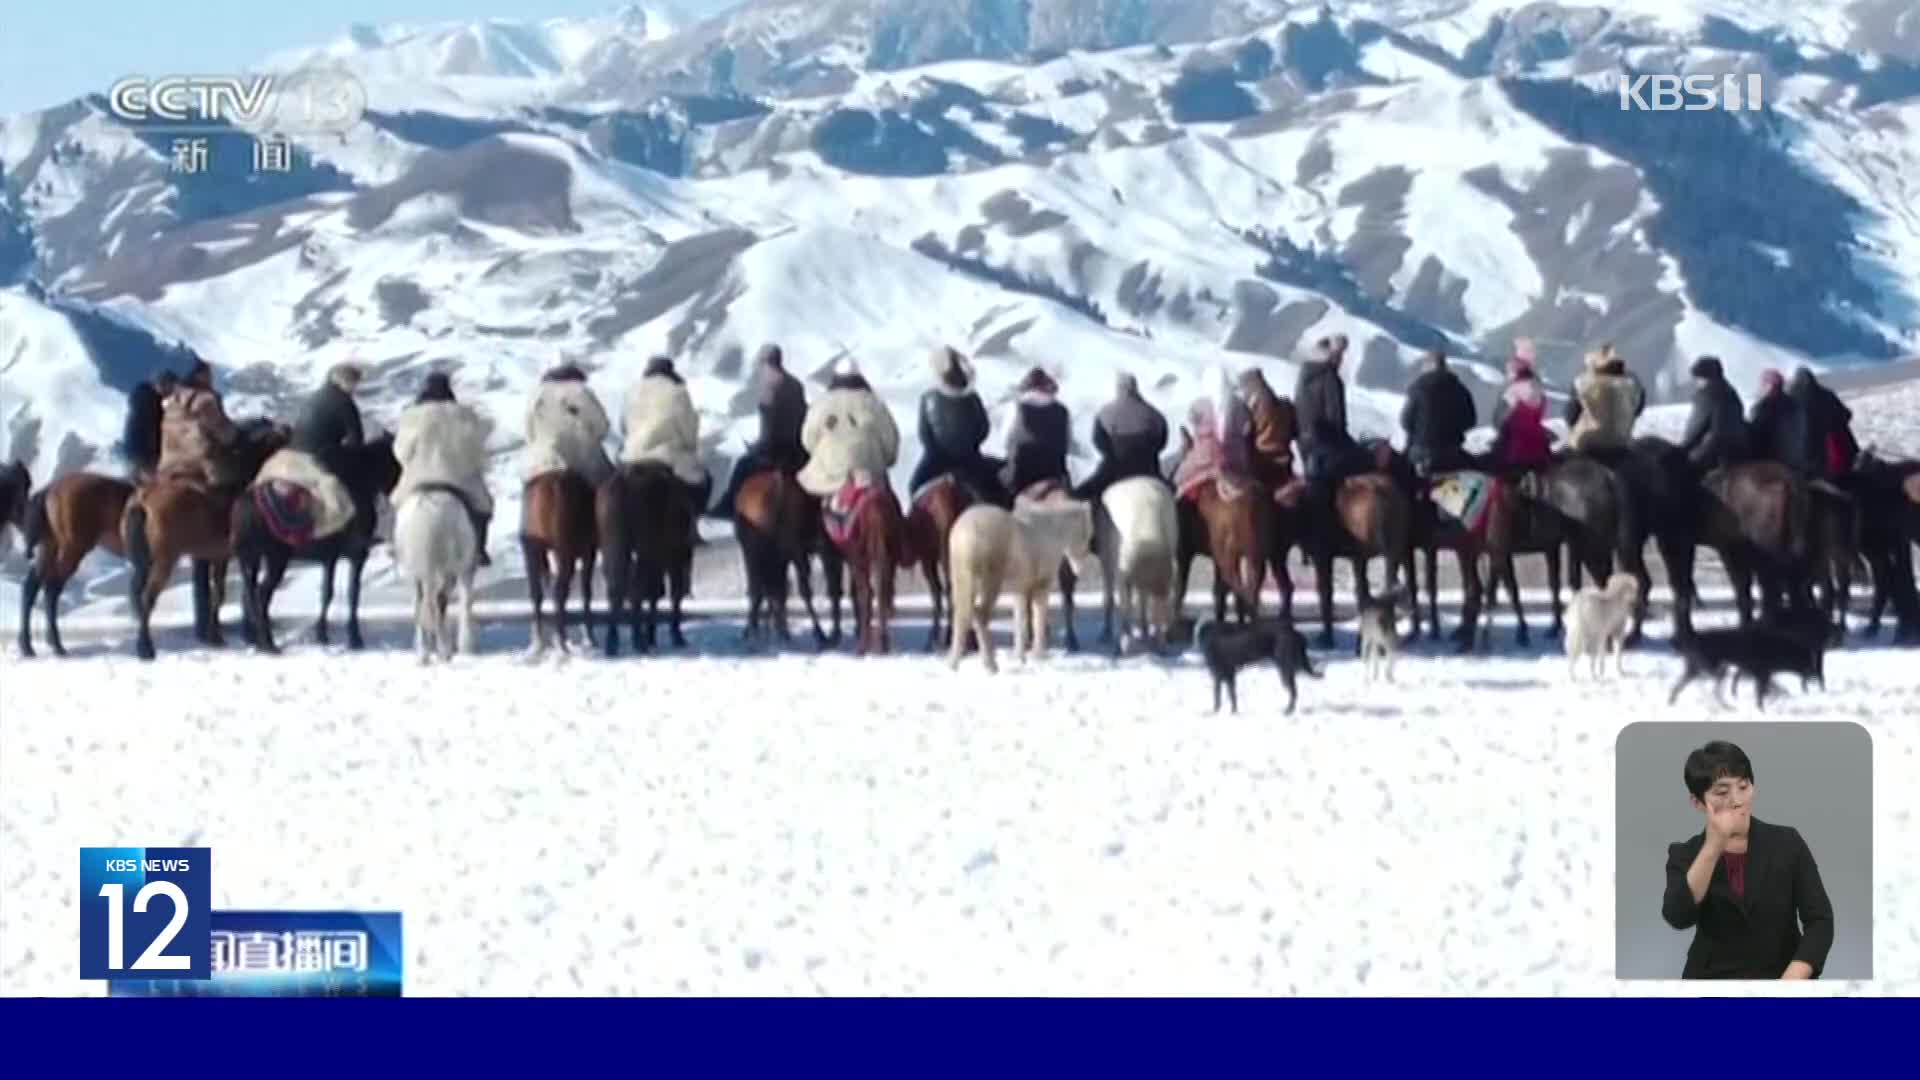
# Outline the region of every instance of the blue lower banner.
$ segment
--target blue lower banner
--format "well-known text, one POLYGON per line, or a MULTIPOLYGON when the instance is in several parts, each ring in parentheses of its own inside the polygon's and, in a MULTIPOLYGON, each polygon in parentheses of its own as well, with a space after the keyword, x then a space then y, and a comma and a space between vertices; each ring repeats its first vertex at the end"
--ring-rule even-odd
POLYGON ((401 914, 394 912, 215 911, 211 912, 211 979, 149 979, 109 982, 109 997, 399 997, 402 993, 403 958, 401 914))

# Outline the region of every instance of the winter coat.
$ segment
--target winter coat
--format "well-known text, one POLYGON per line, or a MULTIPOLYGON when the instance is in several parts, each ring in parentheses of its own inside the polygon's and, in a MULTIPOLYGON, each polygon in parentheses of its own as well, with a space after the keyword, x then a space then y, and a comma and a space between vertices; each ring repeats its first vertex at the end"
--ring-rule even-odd
POLYGON ((160 453, 156 472, 200 482, 213 487, 224 487, 244 482, 246 478, 236 475, 228 452, 239 437, 239 431, 226 415, 219 395, 210 390, 181 386, 164 402, 160 433, 160 453))
POLYGON ((804 460, 801 433, 807 410, 806 394, 802 382, 783 369, 763 364, 758 372, 756 396, 760 428, 756 448, 779 468, 797 469, 804 460))
POLYGON ((947 464, 956 465, 972 461, 980 457, 980 449, 990 431, 991 423, 986 409, 978 394, 971 387, 961 390, 942 385, 924 393, 919 402, 918 433, 925 454, 947 464))
POLYGON ((475 512, 489 515, 493 504, 484 479, 488 460, 486 445, 491 424, 469 406, 453 401, 432 401, 411 405, 399 415, 392 452, 402 467, 401 480, 390 498, 396 505, 421 484, 440 483, 462 490, 475 512))
POLYGON ((1813 446, 1809 439, 1807 417, 1800 401, 1782 390, 1763 395, 1753 406, 1748 417, 1749 451, 1755 456, 1779 462, 1799 472, 1812 472, 1822 459, 1810 456, 1813 446))
POLYGON ((1126 475, 1157 475, 1159 456, 1167 444, 1169 433, 1165 417, 1141 396, 1135 387, 1118 396, 1100 410, 1095 419, 1092 436, 1094 449, 1103 458, 1110 460, 1126 475))
POLYGON ((682 381, 672 376, 660 374, 645 377, 636 382, 629 391, 623 412, 625 438, 621 454, 622 465, 649 462, 665 464, 685 483, 692 485, 703 483, 708 478, 699 457, 699 419, 689 392, 682 381))
POLYGON ((1016 406, 1007 434, 1006 449, 1008 488, 1016 495, 1035 483, 1053 479, 1070 482, 1067 460, 1072 445, 1071 420, 1068 409, 1048 393, 1031 392, 1022 395, 1016 406))
POLYGON ((1738 392, 1723 378, 1702 380, 1693 395, 1688 423, 1680 445, 1695 469, 1704 472, 1745 459, 1749 451, 1749 438, 1738 392))
POLYGON ((1552 436, 1544 424, 1548 400, 1536 379, 1516 379, 1503 391, 1501 416, 1496 437, 1494 457, 1500 467, 1508 469, 1528 469, 1542 466, 1551 460, 1552 436))
POLYGON ((571 470, 596 487, 614 471, 604 448, 611 426, 602 405, 584 381, 544 381, 538 384, 525 420, 527 453, 522 476, 527 480, 551 471, 571 470))
POLYGON ((1186 446, 1173 471, 1172 480, 1179 498, 1189 499, 1205 484, 1218 478, 1225 469, 1226 453, 1216 409, 1210 399, 1203 398, 1190 407, 1183 433, 1186 446))
POLYGON ((1470 391, 1452 370, 1440 368, 1422 373, 1409 386, 1400 419, 1401 425, 1407 436, 1407 454, 1417 462, 1444 459, 1462 449, 1467 434, 1478 422, 1477 410, 1470 391))
POLYGON ((359 447, 364 441, 364 430, 360 411, 352 395, 330 379, 309 397, 293 428, 289 447, 324 459, 327 452, 343 447, 359 447))
POLYGON ((887 472, 898 462, 899 435, 895 422, 883 402, 869 389, 843 387, 830 390, 807 410, 800 441, 809 458, 796 477, 803 489, 821 498, 828 497, 840 489, 856 470, 866 472, 874 482, 886 482, 887 472))
POLYGON ((1299 430, 1296 410, 1292 402, 1276 394, 1262 377, 1249 389, 1245 389, 1251 424, 1248 467, 1252 475, 1270 489, 1278 489, 1293 478, 1293 445, 1299 430))
POLYGON ((1860 448, 1850 429, 1851 411, 1830 388, 1820 384, 1809 374, 1796 373, 1787 391, 1799 405, 1804 417, 1806 447, 1804 457, 1810 470, 1828 479, 1834 479, 1850 471, 1860 448))
POLYGON ((1645 390, 1637 378, 1616 361, 1581 374, 1575 380, 1566 415, 1569 426, 1568 444, 1576 451, 1625 449, 1630 443, 1635 424, 1646 403, 1645 390))
POLYGON ((1345 389, 1342 377, 1330 364, 1322 361, 1303 363, 1296 384, 1293 400, 1299 427, 1298 439, 1303 457, 1311 458, 1319 454, 1343 450, 1354 445, 1348 427, 1345 389))

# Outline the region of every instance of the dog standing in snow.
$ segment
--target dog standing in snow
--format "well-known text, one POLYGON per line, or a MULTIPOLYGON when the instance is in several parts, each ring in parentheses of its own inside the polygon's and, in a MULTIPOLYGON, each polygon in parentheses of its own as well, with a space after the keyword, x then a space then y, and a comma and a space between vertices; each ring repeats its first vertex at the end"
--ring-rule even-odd
POLYGON ((1568 611, 1565 643, 1569 662, 1569 679, 1577 678, 1578 664, 1583 656, 1590 660, 1592 675, 1597 679, 1604 677, 1604 662, 1609 653, 1615 661, 1616 673, 1624 675, 1623 648, 1638 595, 1638 582, 1633 574, 1617 572, 1610 576, 1603 588, 1585 587, 1574 597, 1568 611))
POLYGON ((1393 669, 1400 645, 1397 624, 1398 607, 1403 599, 1409 606, 1417 603, 1411 585, 1378 597, 1373 597, 1359 607, 1357 614, 1359 652, 1363 661, 1366 682, 1372 683, 1383 668, 1387 682, 1393 682, 1393 669))

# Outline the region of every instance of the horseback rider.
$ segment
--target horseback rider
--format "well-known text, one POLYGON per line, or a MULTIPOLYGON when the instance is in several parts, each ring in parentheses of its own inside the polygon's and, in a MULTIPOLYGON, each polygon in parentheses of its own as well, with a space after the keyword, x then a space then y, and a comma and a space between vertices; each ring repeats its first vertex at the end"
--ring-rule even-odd
POLYGON ((1298 444, 1308 489, 1306 503, 1315 509, 1312 519, 1326 526, 1332 523, 1336 493, 1342 480, 1370 469, 1373 463, 1348 431, 1345 387, 1340 372, 1349 339, 1343 334, 1317 340, 1310 358, 1301 366, 1293 397, 1299 424, 1298 444))
POLYGON ((1687 425, 1679 446, 1698 480, 1715 469, 1744 460, 1749 454, 1750 442, 1741 401, 1737 391, 1727 382, 1721 361, 1715 356, 1701 356, 1689 367, 1695 386, 1687 425))
MULTIPOLYGON (((623 410, 625 437, 621 453, 621 465, 656 463, 668 466, 686 490, 696 507, 705 507, 711 494, 711 477, 699 458, 699 416, 684 382, 668 356, 655 356, 648 361, 642 376, 629 390, 623 410)), ((693 541, 699 542, 696 524, 693 541)))
POLYGON ((731 519, 734 502, 745 480, 760 471, 776 468, 791 475, 805 464, 806 456, 799 436, 808 409, 803 383, 785 370, 783 352, 778 344, 767 343, 757 353, 756 396, 759 418, 759 432, 732 470, 726 490, 709 511, 710 515, 731 519))
POLYGON ((586 372, 568 362, 543 373, 524 420, 527 454, 523 468, 523 482, 552 471, 571 471, 595 489, 614 472, 604 446, 611 428, 602 404, 588 386, 586 372))
POLYGON ((1432 350, 1425 355, 1426 368, 1409 386, 1399 422, 1407 437, 1406 454, 1417 475, 1425 477, 1438 473, 1469 468, 1472 462, 1464 449, 1466 435, 1477 425, 1478 417, 1472 394, 1448 364, 1444 350, 1432 350))
POLYGON ((1073 443, 1070 412, 1057 399, 1058 385, 1052 377, 1037 366, 1028 371, 1016 388, 1019 395, 1014 407, 1006 438, 1006 463, 1002 471, 1007 490, 1016 496, 1041 481, 1054 481, 1071 486, 1067 460, 1073 443))
POLYGON ((178 376, 170 370, 162 370, 154 379, 141 381, 130 391, 122 441, 123 452, 133 470, 135 483, 148 482, 156 470, 160 457, 164 403, 178 387, 178 376))
POLYGON ((838 361, 826 394, 806 411, 800 440, 809 460, 795 477, 803 489, 822 499, 832 496, 858 474, 863 474, 867 483, 883 484, 898 458, 899 436, 895 421, 850 357, 838 361))
POLYGON ((1808 418, 1801 401, 1786 392, 1782 374, 1777 369, 1766 369, 1761 376, 1761 393, 1748 414, 1749 449, 1755 457, 1777 461, 1804 475, 1817 475, 1810 453, 1813 444, 1808 435, 1808 418))
POLYGON ((1171 482, 1178 500, 1191 501, 1202 487, 1229 472, 1226 440, 1220 420, 1221 410, 1214 397, 1203 396, 1192 402, 1182 428, 1182 449, 1172 473, 1171 482))
POLYGON ((1166 418, 1141 395, 1136 378, 1132 374, 1123 372, 1117 376, 1115 397, 1096 414, 1091 441, 1100 459, 1093 473, 1073 490, 1073 498, 1088 501, 1098 500, 1107 488, 1123 479, 1146 475, 1167 482, 1159 469, 1159 459, 1167 444, 1169 433, 1166 418))
POLYGON ((1630 444, 1635 423, 1647 405, 1647 395, 1641 381, 1628 370, 1610 342, 1585 356, 1586 370, 1576 378, 1565 412, 1565 419, 1569 429, 1567 443, 1573 451, 1587 454, 1608 463, 1624 454, 1630 444))
POLYGON ((231 453, 243 433, 226 415, 220 395, 212 388, 212 367, 203 360, 198 360, 163 403, 160 430, 160 448, 154 474, 196 482, 214 491, 232 491, 247 479, 236 475, 231 453))
POLYGON ((457 402, 449 376, 443 372, 431 372, 413 403, 400 413, 392 450, 403 471, 391 499, 396 505, 422 484, 443 484, 459 492, 476 534, 477 563, 482 566, 492 565, 487 553, 488 528, 493 514, 493 502, 484 480, 491 423, 471 407, 457 402))
POLYGON ((991 430, 989 415, 974 385, 974 370, 964 355, 948 345, 932 350, 928 361, 937 384, 921 396, 918 413, 918 436, 923 451, 909 481, 910 494, 943 474, 951 473, 991 504, 1007 507, 1013 502, 996 473, 1000 465, 982 454, 981 447, 991 430))
POLYGON ((1851 430, 1851 411, 1832 390, 1819 382, 1809 368, 1802 366, 1796 369, 1787 391, 1800 405, 1805 421, 1807 444, 1806 456, 1809 474, 1832 482, 1849 475, 1854 469, 1861 448, 1851 430))
POLYGON ((1530 358, 1517 353, 1508 366, 1509 381, 1496 405, 1492 422, 1496 434, 1487 458, 1493 469, 1504 473, 1515 474, 1543 467, 1552 460, 1552 436, 1544 424, 1547 400, 1530 358))
POLYGON ((1279 492, 1294 480, 1293 444, 1298 432, 1298 419, 1293 403, 1275 392, 1258 366, 1243 370, 1238 381, 1239 397, 1248 410, 1249 422, 1246 446, 1246 465, 1251 478, 1269 495, 1279 492))

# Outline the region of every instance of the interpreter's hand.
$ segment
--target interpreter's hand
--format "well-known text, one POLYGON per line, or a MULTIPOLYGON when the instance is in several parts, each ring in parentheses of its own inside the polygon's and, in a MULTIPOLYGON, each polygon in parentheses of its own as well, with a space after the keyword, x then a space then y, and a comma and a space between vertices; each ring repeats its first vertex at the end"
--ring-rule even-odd
POLYGON ((1802 961, 1795 961, 1790 963, 1780 978, 1784 980, 1809 980, 1813 978, 1813 970, 1810 964, 1802 961))

